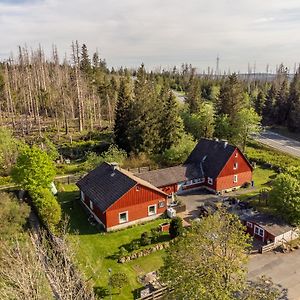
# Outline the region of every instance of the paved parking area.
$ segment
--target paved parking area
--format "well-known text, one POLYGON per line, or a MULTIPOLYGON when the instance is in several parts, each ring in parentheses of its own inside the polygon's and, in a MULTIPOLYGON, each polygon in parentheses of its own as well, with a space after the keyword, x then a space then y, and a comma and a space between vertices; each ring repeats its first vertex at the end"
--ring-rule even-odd
POLYGON ((186 192, 185 194, 177 196, 180 201, 186 205, 186 212, 178 214, 181 216, 181 217, 187 221, 194 218, 199 217, 199 207, 203 205, 205 201, 217 199, 219 199, 219 197, 205 190, 193 190, 195 191, 186 192))
POLYGON ((265 275, 272 278, 273 282, 280 285, 287 290, 289 300, 300 300, 300 249, 290 253, 276 253, 271 252, 263 254, 258 254, 250 257, 249 268, 249 278, 252 279, 256 278, 260 276, 265 275))

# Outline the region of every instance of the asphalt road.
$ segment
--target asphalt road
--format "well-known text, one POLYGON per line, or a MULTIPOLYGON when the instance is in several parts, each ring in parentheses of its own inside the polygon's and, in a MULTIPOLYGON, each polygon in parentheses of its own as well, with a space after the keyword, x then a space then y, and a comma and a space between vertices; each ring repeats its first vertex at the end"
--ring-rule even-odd
POLYGON ((269 131, 263 131, 260 135, 255 137, 255 141, 256 140, 264 144, 281 151, 292 155, 300 158, 300 142, 283 136, 273 132, 269 131))
POLYGON ((284 254, 280 253, 275 254, 272 252, 262 254, 258 254, 250 257, 249 265, 248 270, 248 275, 249 279, 255 279, 263 275, 271 278, 275 284, 279 284, 282 288, 287 290, 287 300, 299 300, 300 298, 300 250, 296 250, 295 252, 289 253, 284 254))

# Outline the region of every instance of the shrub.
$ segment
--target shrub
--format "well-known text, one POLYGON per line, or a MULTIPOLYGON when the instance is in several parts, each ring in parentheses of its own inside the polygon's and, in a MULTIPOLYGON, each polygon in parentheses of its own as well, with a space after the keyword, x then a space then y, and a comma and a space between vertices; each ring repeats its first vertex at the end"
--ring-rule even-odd
POLYGON ((172 239, 178 236, 182 235, 183 231, 183 227, 182 220, 180 217, 176 217, 172 219, 170 224, 169 233, 172 239))
POLYGON ((251 184, 250 182, 245 182, 242 186, 242 188, 249 188, 251 184))
POLYGON ((118 254, 118 258, 121 258, 127 255, 128 253, 128 251, 123 247, 122 246, 119 250, 118 254))
POLYGON ((141 234, 141 239, 140 239, 142 247, 143 246, 150 245, 151 243, 151 238, 149 236, 148 232, 145 232, 141 234))
POLYGON ((298 159, 270 148, 262 145, 253 141, 252 141, 247 144, 246 152, 247 158, 251 161, 264 165, 267 165, 277 171, 279 170, 283 171, 287 171, 291 167, 300 167, 300 160, 298 159))
POLYGON ((127 284, 128 284, 128 278, 126 274, 124 273, 118 272, 120 273, 116 273, 111 276, 110 281, 111 285, 113 288, 117 288, 119 293, 120 293, 122 288, 127 284))
POLYGON ((152 228, 151 231, 151 239, 152 243, 154 243, 158 242, 159 239, 162 233, 159 229, 160 228, 152 228))
POLYGON ((130 247, 130 251, 134 251, 139 249, 141 245, 140 246, 140 241, 136 240, 133 240, 130 244, 129 249, 130 247))
POLYGON ((30 191, 30 195, 32 199, 33 203, 37 210, 40 217, 44 224, 48 226, 50 230, 54 230, 56 226, 60 222, 61 218, 61 208, 55 197, 51 192, 49 189, 42 188, 38 188, 30 191))

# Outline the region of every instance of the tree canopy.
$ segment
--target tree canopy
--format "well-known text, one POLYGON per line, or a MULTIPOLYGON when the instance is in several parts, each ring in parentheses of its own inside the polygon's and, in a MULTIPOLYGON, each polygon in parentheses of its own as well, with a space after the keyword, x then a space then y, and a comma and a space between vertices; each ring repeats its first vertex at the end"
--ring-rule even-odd
POLYGON ((244 232, 244 228, 237 216, 220 211, 198 222, 194 222, 190 231, 188 231, 185 237, 180 238, 170 247, 164 260, 164 265, 161 271, 161 275, 164 281, 172 286, 175 290, 174 294, 177 298, 186 299, 206 299, 219 300, 233 299, 233 295, 236 291, 243 290, 245 286, 247 256, 246 252, 249 245, 249 238, 244 232))
POLYGON ((36 188, 36 187, 49 188, 51 183, 52 183, 55 175, 55 169, 53 161, 49 157, 46 153, 36 146, 31 146, 33 147, 26 146, 20 153, 17 159, 16 165, 14 167, 12 173, 13 180, 18 184, 24 189, 30 190, 36 188))

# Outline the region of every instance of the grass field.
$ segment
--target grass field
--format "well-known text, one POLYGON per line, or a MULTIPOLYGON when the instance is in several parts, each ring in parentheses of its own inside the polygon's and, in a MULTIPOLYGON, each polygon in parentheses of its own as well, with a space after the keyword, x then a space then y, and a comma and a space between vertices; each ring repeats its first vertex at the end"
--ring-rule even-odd
POLYGON ((159 251, 145 257, 140 258, 124 264, 120 264, 114 259, 109 257, 118 251, 119 247, 128 243, 135 239, 139 238, 142 233, 158 226, 163 221, 160 219, 127 229, 111 233, 102 232, 88 223, 86 214, 78 201, 74 201, 78 196, 78 191, 75 185, 61 185, 59 190, 65 190, 60 192, 58 196, 62 205, 63 211, 70 216, 70 238, 76 251, 79 265, 86 275, 87 278, 91 278, 94 284, 96 293, 100 296, 106 295, 105 299, 109 299, 108 295, 108 269, 111 268, 113 273, 118 272, 123 272, 127 274, 129 281, 129 285, 123 289, 120 295, 113 291, 113 299, 132 299, 134 290, 139 288, 140 284, 137 281, 137 276, 156 270, 163 264, 163 259, 164 251, 159 251))

